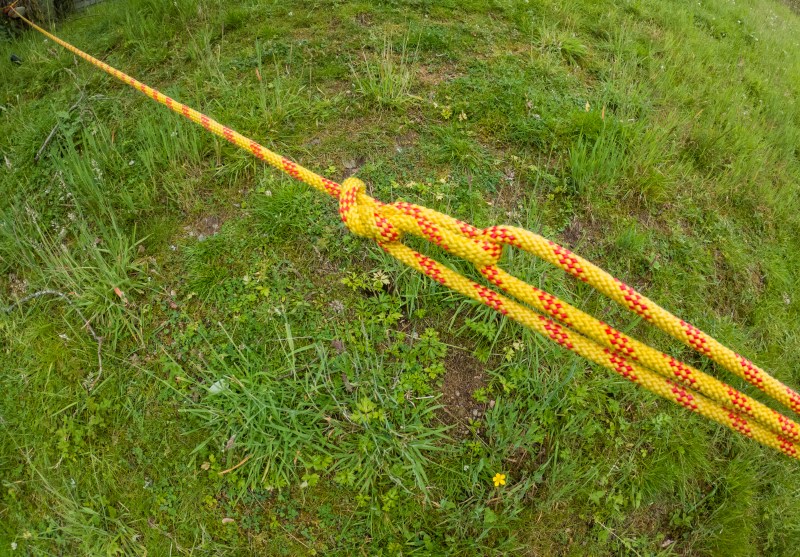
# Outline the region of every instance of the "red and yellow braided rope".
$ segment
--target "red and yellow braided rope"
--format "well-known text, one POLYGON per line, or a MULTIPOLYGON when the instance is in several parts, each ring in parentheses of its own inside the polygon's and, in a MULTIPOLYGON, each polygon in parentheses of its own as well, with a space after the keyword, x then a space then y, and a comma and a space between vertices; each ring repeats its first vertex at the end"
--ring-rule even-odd
POLYGON ((514 277, 497 266, 505 244, 527 251, 562 269, 755 386, 777 401, 796 412, 800 411, 800 395, 749 361, 690 324, 678 318, 593 264, 549 240, 523 229, 507 226, 497 226, 481 229, 424 207, 402 202, 384 204, 367 195, 363 183, 355 178, 346 179, 341 185, 309 170, 78 49, 17 14, 21 19, 53 41, 139 91, 298 180, 338 199, 341 218, 352 232, 374 240, 393 257, 442 284, 488 306, 582 356, 665 398, 795 458, 799 458, 800 424, 715 378, 632 338, 561 300, 514 277), (440 263, 405 246, 401 241, 406 232, 424 238, 444 249, 472 262, 488 282, 504 290, 517 301, 466 278, 440 263))

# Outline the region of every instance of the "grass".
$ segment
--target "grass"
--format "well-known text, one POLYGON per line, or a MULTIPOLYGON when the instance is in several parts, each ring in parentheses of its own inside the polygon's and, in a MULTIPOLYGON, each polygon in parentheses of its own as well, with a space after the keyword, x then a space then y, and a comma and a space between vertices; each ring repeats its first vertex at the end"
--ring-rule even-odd
MULTIPOLYGON (((400 266, 375 246, 349 235, 337 217, 335 203, 273 171, 28 32, 3 27, 0 61, 18 54, 24 64, 0 63, 0 306, 43 288, 64 292, 72 304, 41 298, 0 315, 0 554, 125 555, 794 555, 800 538, 796 464, 670 405, 400 266), (76 310, 85 315, 103 341, 103 376, 89 394, 82 384, 98 370, 97 347, 76 310), (32 160, 56 121, 60 128, 37 164, 32 160), (500 489, 491 480, 498 471, 509 479, 500 489)), ((379 198, 415 201, 483 226, 499 222, 524 226, 570 246, 793 385, 800 383, 791 355, 798 351, 800 124, 797 2, 711 1, 349 2, 216 3, 205 0, 104 2, 56 26, 59 36, 335 180, 356 172, 379 198)), ((742 388, 742 384, 536 259, 509 251, 503 263, 517 275, 742 388)))
POLYGON ((351 70, 355 86, 359 93, 366 99, 381 107, 399 107, 411 101, 410 90, 412 82, 411 64, 416 56, 408 51, 408 37, 406 36, 400 46, 396 61, 393 47, 389 40, 385 38, 382 50, 378 55, 369 57, 364 52, 362 70, 356 69, 356 65, 351 65, 351 70))

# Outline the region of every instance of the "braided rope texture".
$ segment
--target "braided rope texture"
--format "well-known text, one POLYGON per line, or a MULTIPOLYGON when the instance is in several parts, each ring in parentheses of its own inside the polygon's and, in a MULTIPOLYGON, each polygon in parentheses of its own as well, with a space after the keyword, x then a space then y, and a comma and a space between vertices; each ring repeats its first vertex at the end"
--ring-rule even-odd
POLYGON ((701 371, 634 339, 550 294, 514 277, 497 266, 506 245, 528 252, 563 270, 751 384, 794 412, 800 412, 800 394, 702 331, 672 314, 600 268, 563 247, 532 232, 512 226, 497 226, 481 229, 425 207, 403 202, 385 204, 367 195, 364 184, 356 178, 348 178, 341 185, 319 175, 78 49, 17 14, 19 18, 54 42, 144 94, 287 174, 338 200, 341 219, 352 233, 372 240, 393 257, 437 282, 490 307, 562 346, 662 397, 799 460, 800 424, 719 380, 701 371), (445 250, 471 262, 489 283, 509 294, 513 299, 463 276, 433 259, 411 249, 400 241, 405 233, 426 239, 445 250))

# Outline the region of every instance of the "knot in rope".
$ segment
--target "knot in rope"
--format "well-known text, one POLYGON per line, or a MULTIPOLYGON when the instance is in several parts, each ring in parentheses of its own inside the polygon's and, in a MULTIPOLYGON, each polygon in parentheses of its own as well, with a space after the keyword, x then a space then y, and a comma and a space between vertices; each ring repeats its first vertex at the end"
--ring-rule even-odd
POLYGON ((468 260, 480 270, 497 264, 502 252, 502 239, 486 233, 472 226, 430 209, 401 201, 391 204, 384 204, 366 194, 365 185, 361 180, 351 177, 343 181, 339 195, 339 210, 341 218, 350 231, 357 235, 373 239, 381 245, 399 241, 404 233, 410 234, 427 239, 444 250, 468 260))
POLYGON ((357 178, 351 177, 343 181, 339 195, 339 212, 342 220, 349 230, 359 236, 373 239, 380 244, 395 242, 401 238, 401 231, 383 214, 382 209, 387 206, 366 194, 365 184, 357 178))

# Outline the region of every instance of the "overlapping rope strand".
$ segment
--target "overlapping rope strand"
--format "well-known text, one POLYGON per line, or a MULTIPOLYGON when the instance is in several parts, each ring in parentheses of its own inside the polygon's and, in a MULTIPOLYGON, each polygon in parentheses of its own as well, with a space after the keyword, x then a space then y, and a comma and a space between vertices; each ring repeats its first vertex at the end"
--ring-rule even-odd
POLYGON ((772 398, 800 412, 800 395, 745 359, 693 326, 679 319, 596 266, 551 241, 523 229, 506 226, 496 226, 482 230, 432 210, 403 202, 384 204, 366 195, 363 183, 351 178, 340 185, 299 165, 78 49, 17 14, 21 19, 51 40, 155 100, 291 176, 339 200, 341 217, 351 231, 374 240, 393 257, 437 281, 502 313, 561 345, 663 397, 795 458, 800 458, 795 441, 800 440, 800 427, 797 423, 716 379, 629 337, 553 296, 510 275, 497 266, 504 244, 527 251, 561 268, 759 388, 772 398), (400 241, 404 232, 420 236, 473 263, 487 280, 533 308, 559 320, 562 325, 490 289, 462 276, 432 259, 410 249, 400 241))
POLYGON ((468 224, 432 210, 404 202, 385 205, 366 195, 362 181, 350 177, 342 185, 340 213, 344 222, 356 234, 374 239, 391 255, 442 284, 486 305, 598 364, 611 370, 659 395, 797 458, 798 424, 755 400, 710 376, 631 338, 549 294, 517 279, 497 267, 503 244, 515 242, 495 226, 482 231, 468 224), (500 286, 519 299, 573 327, 578 324, 588 338, 456 273, 434 260, 408 248, 400 242, 403 232, 426 238, 444 249, 472 262, 490 282, 500 286), (642 366, 645 360, 652 363, 661 376, 642 366), (711 397, 695 391, 698 387, 711 397))

